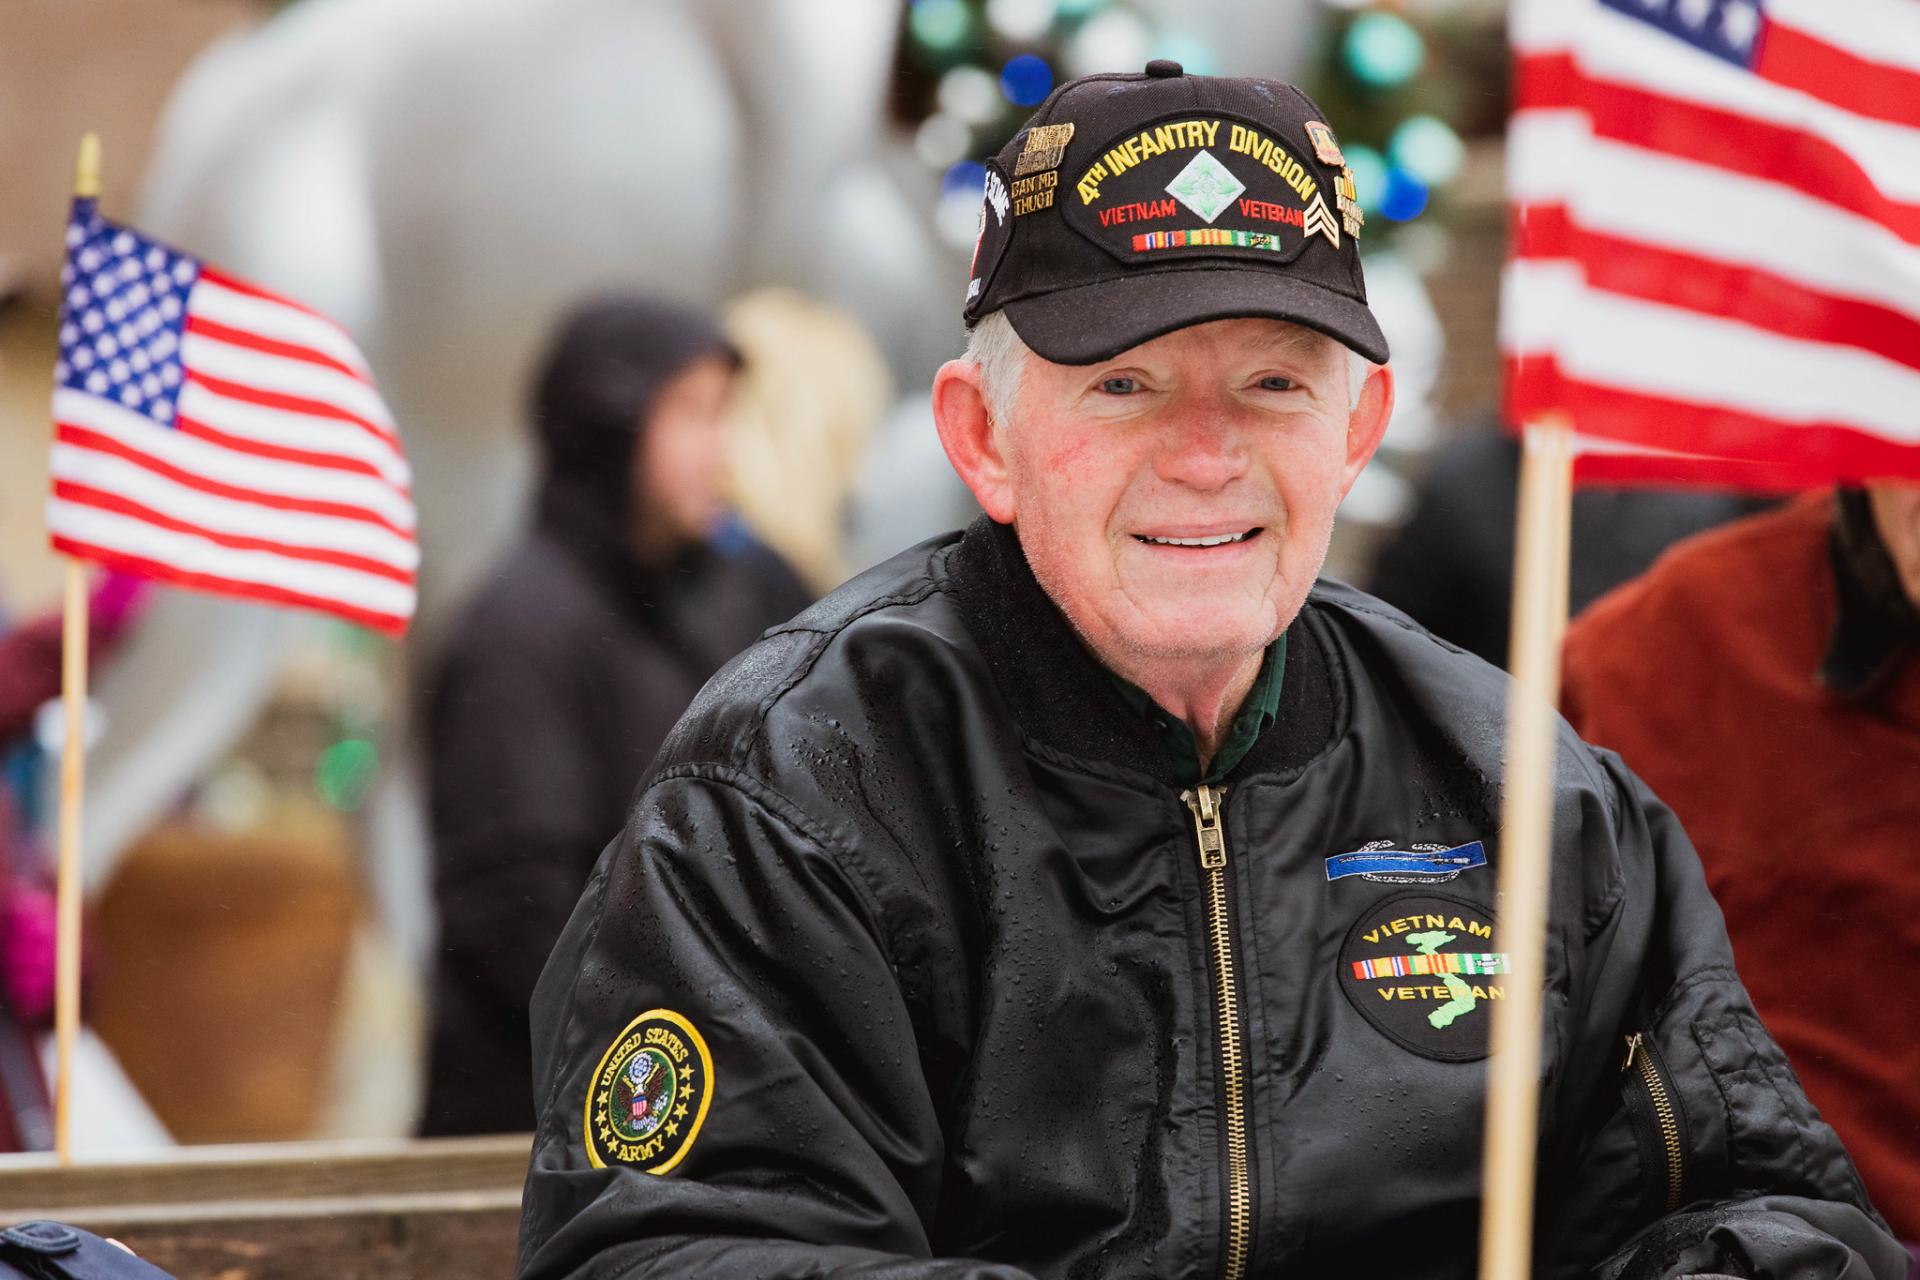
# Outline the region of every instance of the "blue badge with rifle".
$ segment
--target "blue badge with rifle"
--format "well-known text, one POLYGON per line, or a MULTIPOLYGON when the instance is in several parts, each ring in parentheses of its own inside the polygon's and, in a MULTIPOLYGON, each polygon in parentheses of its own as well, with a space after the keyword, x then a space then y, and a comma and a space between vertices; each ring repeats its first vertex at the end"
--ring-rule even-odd
POLYGON ((1392 848, 1392 841, 1379 841, 1352 852, 1326 858, 1326 875, 1329 882, 1351 876, 1359 876, 1367 880, 1386 883, 1427 884, 1449 881, 1466 871, 1485 866, 1487 861, 1483 842, 1478 841, 1450 847, 1434 844, 1415 844, 1404 850, 1392 848))

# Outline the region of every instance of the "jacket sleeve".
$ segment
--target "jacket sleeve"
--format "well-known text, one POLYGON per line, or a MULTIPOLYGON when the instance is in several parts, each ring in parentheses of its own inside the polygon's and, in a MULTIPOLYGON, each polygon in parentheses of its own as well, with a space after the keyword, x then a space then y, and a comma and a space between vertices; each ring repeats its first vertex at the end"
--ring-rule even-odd
MULTIPOLYGON (((1561 1179, 1543 1207, 1542 1248, 1563 1251, 1556 1274, 1593 1274, 1601 1280, 1651 1280, 1706 1274, 1788 1280, 1904 1280, 1908 1256, 1870 1206, 1859 1178, 1833 1130, 1821 1120, 1752 1005, 1737 973, 1721 913, 1708 891, 1697 856, 1673 815, 1611 752, 1594 752, 1613 792, 1612 837, 1619 864, 1612 899, 1587 908, 1593 924, 1583 947, 1569 945, 1569 984, 1586 1016, 1564 1051, 1566 1113, 1556 1118, 1559 1150, 1546 1157, 1561 1179)), ((1808 945, 1817 945, 1818 922, 1809 922, 1808 945)))
POLYGON ((744 775, 704 766, 666 772, 645 791, 621 840, 608 850, 542 976, 533 1009, 537 1127, 523 1210, 520 1262, 523 1277, 837 1276, 1014 1280, 1024 1273, 1001 1266, 935 1257, 929 1240, 945 1153, 885 923, 867 878, 845 847, 789 802, 744 775), (659 1102, 680 1122, 632 1145, 651 1123, 622 1111, 622 1062, 655 1038, 695 1069, 659 1102))

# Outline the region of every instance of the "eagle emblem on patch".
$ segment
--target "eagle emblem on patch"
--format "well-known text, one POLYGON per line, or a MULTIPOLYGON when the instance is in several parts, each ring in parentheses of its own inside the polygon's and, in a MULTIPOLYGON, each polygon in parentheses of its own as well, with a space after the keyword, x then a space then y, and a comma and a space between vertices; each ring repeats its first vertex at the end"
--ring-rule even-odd
POLYGON ((590 1163, 598 1169, 615 1164, 636 1165, 653 1174, 666 1174, 686 1156, 706 1116, 714 1087, 712 1059, 706 1042, 690 1021, 674 1011, 656 1008, 637 1017, 621 1031, 600 1060, 589 1083, 583 1118, 583 1142, 590 1163))

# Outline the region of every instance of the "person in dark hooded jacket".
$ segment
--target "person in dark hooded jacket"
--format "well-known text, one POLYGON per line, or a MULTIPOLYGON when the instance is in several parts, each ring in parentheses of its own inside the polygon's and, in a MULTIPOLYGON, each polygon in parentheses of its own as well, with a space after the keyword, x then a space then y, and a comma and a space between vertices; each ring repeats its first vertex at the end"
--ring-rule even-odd
POLYGON ((531 529, 506 556, 456 626, 430 687, 426 717, 439 941, 424 1132, 433 1136, 531 1129, 528 1003, 538 975, 601 849, 623 826, 631 792, 671 727, 708 677, 764 630, 806 606, 810 596, 773 552, 729 529, 724 500, 725 412, 739 356, 707 317, 657 301, 615 297, 586 303, 565 320, 536 384, 533 408, 545 468, 531 529))

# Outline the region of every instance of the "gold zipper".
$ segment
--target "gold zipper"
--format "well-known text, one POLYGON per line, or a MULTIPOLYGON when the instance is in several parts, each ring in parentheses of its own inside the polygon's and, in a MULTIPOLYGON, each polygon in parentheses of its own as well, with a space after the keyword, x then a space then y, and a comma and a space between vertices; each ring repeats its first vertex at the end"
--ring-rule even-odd
POLYGON ((1623 1072, 1633 1068, 1637 1058, 1640 1077, 1648 1093, 1666 1152, 1667 1172, 1665 1212, 1671 1213, 1679 1207, 1682 1193, 1683 1175, 1683 1153, 1678 1116, 1667 1085, 1654 1061, 1641 1033, 1636 1032, 1627 1038, 1627 1055, 1622 1067, 1623 1072))
POLYGON ((1222 1275, 1227 1280, 1240 1280, 1247 1268, 1252 1222, 1251 1187, 1245 1117, 1245 1079, 1236 978, 1232 957, 1226 874, 1227 856, 1222 815, 1224 788, 1203 785, 1180 796, 1193 814, 1200 861, 1207 883, 1209 938, 1212 952, 1218 1033, 1225 1090, 1225 1135, 1227 1162, 1227 1241, 1222 1275))

